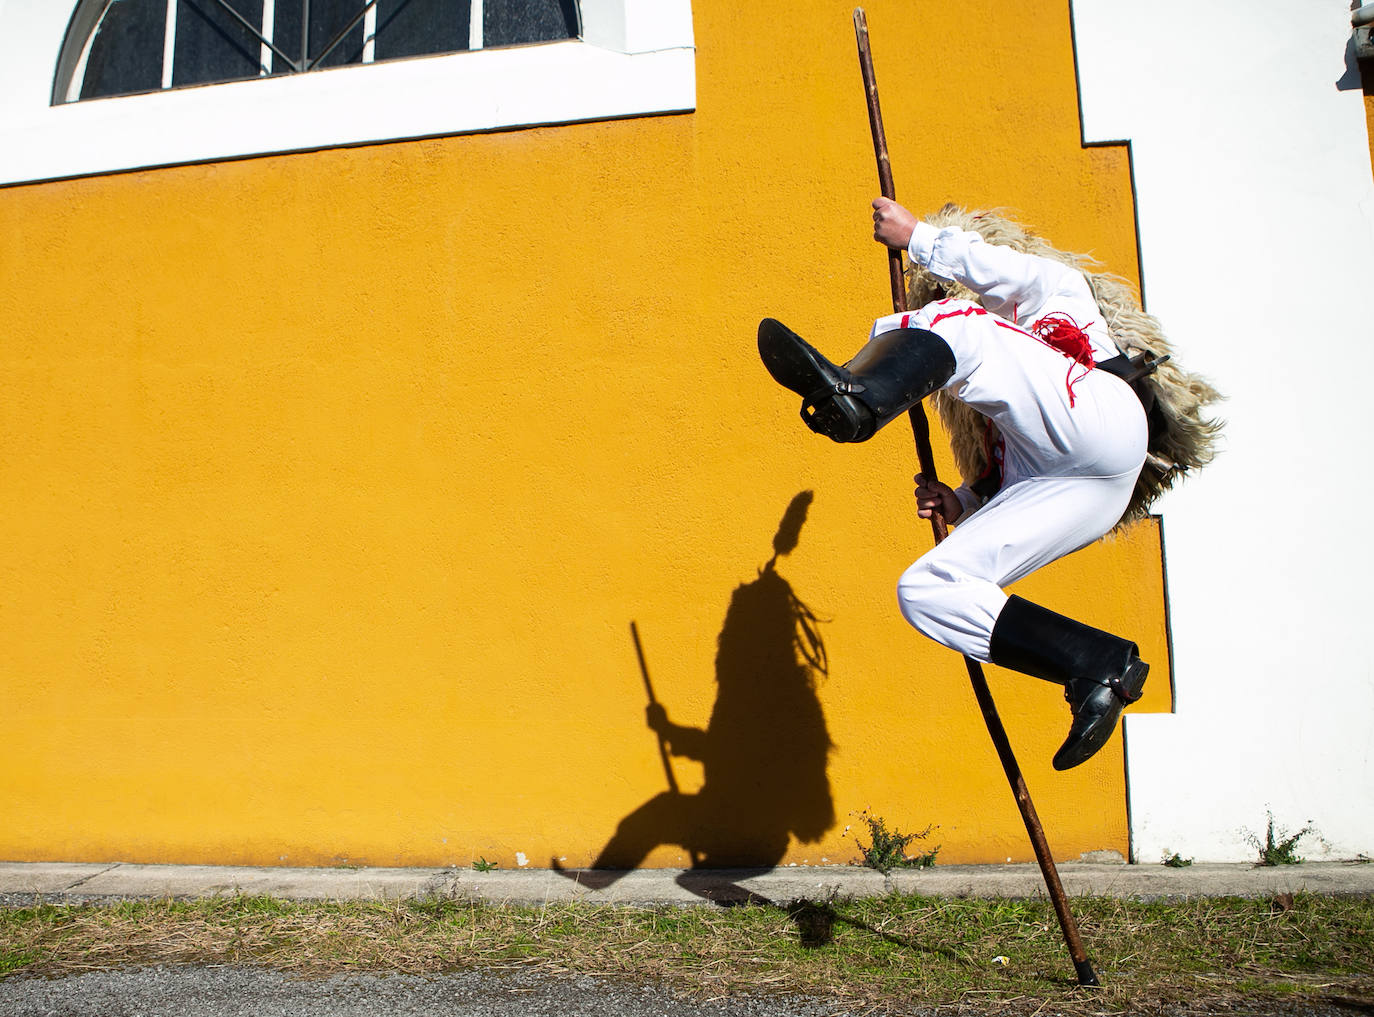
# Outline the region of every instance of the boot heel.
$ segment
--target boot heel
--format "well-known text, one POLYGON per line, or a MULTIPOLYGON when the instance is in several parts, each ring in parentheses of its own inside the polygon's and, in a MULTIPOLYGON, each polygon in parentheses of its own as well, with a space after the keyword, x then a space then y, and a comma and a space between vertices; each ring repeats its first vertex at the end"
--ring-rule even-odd
POLYGON ((801 409, 801 417, 810 430, 839 442, 859 442, 865 440, 874 433, 872 416, 863 412, 861 407, 854 399, 829 393, 822 393, 805 399, 801 409))
POLYGON ((844 392, 849 383, 849 374, 843 369, 837 367, 800 337, 778 321, 772 318, 761 321, 758 332, 758 347, 763 364, 775 381, 803 397, 800 416, 811 430, 837 442, 863 441, 874 432, 872 416, 860 400, 844 392))
POLYGON ((1131 663, 1120 679, 1111 685, 1112 689, 1127 705, 1139 700, 1143 693, 1143 687, 1149 671, 1149 665, 1138 659, 1131 663))

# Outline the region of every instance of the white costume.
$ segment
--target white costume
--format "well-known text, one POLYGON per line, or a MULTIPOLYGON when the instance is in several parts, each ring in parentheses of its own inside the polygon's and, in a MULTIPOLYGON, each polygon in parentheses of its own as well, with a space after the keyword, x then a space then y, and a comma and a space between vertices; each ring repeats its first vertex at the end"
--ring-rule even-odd
POLYGON ((1034 335, 1037 327, 1066 317, 1087 337, 1095 362, 1118 356, 1084 275, 1065 264, 986 243, 979 234, 918 223, 908 248, 911 259, 939 278, 956 281, 980 296, 981 302, 942 300, 914 312, 878 318, 870 337, 905 327, 932 331, 948 344, 957 364, 945 390, 989 418, 1002 435, 1002 488, 984 505, 966 482, 956 493, 964 509, 947 539, 911 566, 898 583, 899 604, 910 623, 935 641, 981 661, 989 661, 989 638, 1007 599, 1001 588, 1103 536, 1122 518, 1146 455, 1147 423, 1139 398, 1124 381, 1104 371, 1089 369, 1034 335))
POLYGON ((1124 706, 1139 699, 1149 670, 1135 643, 1004 592, 1000 588, 1097 539, 1126 519, 1137 518, 1177 475, 1208 460, 1219 425, 1197 412, 1217 395, 1208 384, 1169 365, 1158 376, 1129 385, 1114 373, 1156 369, 1164 360, 1149 348, 1161 335, 1154 320, 1140 311, 1119 281, 1079 270, 1082 259, 1055 250, 999 216, 947 207, 937 214, 943 224, 917 223, 908 243, 912 292, 947 296, 914 312, 880 317, 863 348, 840 367, 776 319, 764 318, 758 328, 759 357, 774 380, 802 398, 801 417, 809 429, 836 442, 863 442, 929 395, 950 428, 953 452, 967 475, 997 464, 1001 476, 983 475, 955 491, 962 509, 947 539, 905 571, 898 586, 902 612, 917 629, 955 651, 1062 686, 1072 714, 1070 733, 1052 760, 1059 771, 1085 763, 1110 739, 1124 706), (1141 474, 1148 452, 1154 474, 1141 474), (1000 451, 986 446, 999 434, 1000 451))

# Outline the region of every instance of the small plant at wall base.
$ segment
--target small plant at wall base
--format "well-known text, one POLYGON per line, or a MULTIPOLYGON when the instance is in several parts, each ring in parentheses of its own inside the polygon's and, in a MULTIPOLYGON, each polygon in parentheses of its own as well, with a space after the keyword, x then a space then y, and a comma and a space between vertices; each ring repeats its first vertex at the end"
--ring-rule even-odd
POLYGON ((1264 841, 1249 831, 1243 832, 1247 842, 1258 851, 1259 857, 1256 866, 1270 866, 1300 864, 1303 860, 1296 852, 1296 846, 1300 839, 1315 832, 1315 828, 1310 821, 1298 831, 1292 832, 1285 829, 1276 829, 1274 818, 1271 811, 1267 811, 1267 826, 1264 841))
POLYGON ((492 863, 486 860, 485 857, 482 857, 472 863, 472 868, 477 871, 482 872, 487 872, 495 870, 498 867, 496 863, 492 863))
POLYGON ((1193 858, 1183 858, 1177 851, 1171 854, 1166 853, 1163 859, 1162 864, 1167 867, 1179 868, 1189 866, 1193 864, 1193 858))
POLYGON ((902 833, 895 829, 889 829, 884 819, 865 809, 857 817, 869 830, 869 842, 866 846, 855 832, 853 836, 863 858, 862 864, 886 875, 894 868, 923 868, 933 866, 941 846, 937 845, 928 851, 910 856, 906 851, 913 841, 925 839, 935 827, 931 824, 918 833, 902 833))

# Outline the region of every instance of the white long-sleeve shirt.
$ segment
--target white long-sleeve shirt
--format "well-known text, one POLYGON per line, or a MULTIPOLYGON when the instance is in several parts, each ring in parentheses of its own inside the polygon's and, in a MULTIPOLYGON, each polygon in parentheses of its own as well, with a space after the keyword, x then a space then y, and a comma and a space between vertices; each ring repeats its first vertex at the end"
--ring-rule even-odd
MULTIPOLYGON (((978 233, 950 227, 941 228, 919 221, 907 246, 910 258, 940 279, 958 282, 976 294, 984 310, 1030 332, 1040 320, 1050 314, 1067 315, 1088 336, 1096 362, 1118 355, 1089 284, 1081 272, 1060 262, 989 243, 978 233)), ((966 477, 955 493, 962 507, 961 522, 984 503, 982 498, 971 490, 971 481, 966 477)), ((911 314, 892 314, 876 320, 871 335, 904 326, 911 314)))
POLYGON ((950 227, 940 228, 918 221, 908 246, 909 257, 940 279, 958 282, 977 294, 984 309, 1029 331, 1044 316, 1051 313, 1067 315, 1089 336, 1095 360, 1102 361, 1118 354, 1085 276, 1077 270, 1052 259, 1026 254, 986 242, 979 234, 950 227))

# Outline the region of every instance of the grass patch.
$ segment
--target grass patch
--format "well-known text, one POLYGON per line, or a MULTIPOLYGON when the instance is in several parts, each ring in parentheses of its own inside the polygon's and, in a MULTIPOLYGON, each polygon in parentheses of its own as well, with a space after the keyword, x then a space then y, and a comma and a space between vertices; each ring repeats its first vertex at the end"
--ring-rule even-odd
POLYGON ((54 975, 131 966, 184 963, 262 965, 310 976, 352 971, 428 974, 467 968, 533 966, 545 971, 661 981, 690 994, 783 991, 822 997, 859 1009, 978 1004, 980 1010, 1029 1012, 1042 1005, 1069 1015, 1131 1010, 1343 999, 1374 1001, 1374 899, 1300 895, 1272 900, 1213 898, 1156 903, 1104 898, 1077 898, 1073 906, 1104 989, 1078 989, 1052 908, 1045 900, 953 900, 894 895, 871 899, 730 907, 642 908, 576 903, 506 908, 456 900, 328 903, 241 897, 199 901, 146 901, 104 906, 43 906, 0 911, 0 972, 54 975))
POLYGON ((0 978, 10 973, 29 967, 37 962, 40 958, 40 954, 36 950, 22 949, 12 949, 0 945, 0 978))

